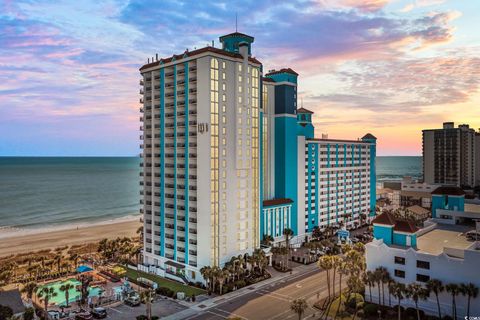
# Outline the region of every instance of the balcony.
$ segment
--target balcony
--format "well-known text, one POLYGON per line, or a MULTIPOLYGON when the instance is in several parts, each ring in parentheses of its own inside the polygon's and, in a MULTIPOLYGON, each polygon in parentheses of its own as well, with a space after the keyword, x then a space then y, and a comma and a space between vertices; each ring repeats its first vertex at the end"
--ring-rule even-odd
POLYGON ((139 101, 139 103, 143 104, 144 103, 144 99, 142 98, 140 98, 139 101))
POLYGON ((140 79, 139 81, 139 85, 143 86, 144 84, 144 83, 143 79, 140 79))
POLYGON ((143 95, 144 93, 144 92, 143 88, 140 88, 139 93, 139 94, 143 95))

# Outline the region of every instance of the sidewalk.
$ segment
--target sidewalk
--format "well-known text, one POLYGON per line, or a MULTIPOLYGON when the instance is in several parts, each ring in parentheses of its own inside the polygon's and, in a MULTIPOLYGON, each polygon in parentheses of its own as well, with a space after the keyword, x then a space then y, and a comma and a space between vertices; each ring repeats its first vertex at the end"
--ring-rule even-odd
POLYGON ((170 316, 162 318, 168 320, 176 320, 188 318, 198 314, 198 313, 206 310, 226 301, 237 298, 272 284, 280 282, 284 282, 288 280, 292 280, 296 278, 315 271, 320 271, 316 265, 300 265, 293 269, 291 275, 289 272, 283 273, 278 272, 270 267, 267 269, 273 277, 263 281, 220 296, 216 296, 211 298, 194 304, 182 301, 181 305, 188 307, 188 308, 170 316))

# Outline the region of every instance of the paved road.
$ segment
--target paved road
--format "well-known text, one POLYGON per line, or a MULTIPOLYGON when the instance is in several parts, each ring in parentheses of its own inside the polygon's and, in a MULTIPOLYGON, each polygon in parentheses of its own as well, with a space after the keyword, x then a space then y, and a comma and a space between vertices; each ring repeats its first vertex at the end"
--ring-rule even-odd
POLYGON ((315 267, 302 274, 292 276, 277 283, 257 289, 253 289, 251 293, 223 302, 218 302, 217 305, 190 317, 185 318, 189 320, 219 320, 237 317, 241 319, 252 320, 266 320, 297 319, 298 316, 290 310, 290 302, 295 299, 300 298, 305 298, 310 306, 302 318, 311 319, 315 312, 318 316, 318 311, 313 308, 313 303, 317 301, 317 292, 320 292, 320 297, 327 297, 327 292, 326 273, 315 267))

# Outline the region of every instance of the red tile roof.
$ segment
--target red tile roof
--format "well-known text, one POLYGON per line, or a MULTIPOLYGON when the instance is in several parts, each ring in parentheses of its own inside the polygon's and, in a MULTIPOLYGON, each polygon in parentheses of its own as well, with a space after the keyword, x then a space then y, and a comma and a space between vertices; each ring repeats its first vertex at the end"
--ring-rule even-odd
POLYGON ((293 200, 286 198, 280 198, 278 199, 265 200, 264 199, 263 204, 264 207, 273 206, 285 204, 288 204, 293 203, 293 200))
POLYGON ((273 70, 267 73, 266 76, 282 73, 289 73, 298 76, 298 72, 297 74, 293 69, 289 68, 283 68, 279 70, 273 70))
POLYGON ((305 139, 308 141, 315 141, 332 142, 337 142, 352 143, 356 143, 369 144, 370 142, 359 140, 351 140, 333 139, 325 139, 315 138, 311 138, 309 139, 305 139))
MULTIPOLYGON (((218 48, 212 47, 205 47, 192 51, 185 51, 184 54, 174 55, 168 58, 164 58, 144 65, 139 69, 141 71, 150 67, 159 66, 160 62, 167 63, 173 61, 173 57, 176 60, 182 59, 185 54, 188 58, 206 52, 210 52, 219 54, 235 58, 243 59, 242 55, 238 53, 234 53, 223 50, 218 48)), ((258 64, 262 63, 254 57, 249 57, 249 61, 258 64)))
POLYGON ((270 82, 274 83, 275 81, 273 79, 266 77, 262 77, 262 81, 265 82, 270 82))
POLYGON ((383 213, 377 216, 372 220, 372 224, 377 223, 379 224, 390 225, 394 226, 396 222, 396 220, 392 213, 386 212, 383 213))
POLYGON ((397 220, 395 224, 393 229, 396 231, 411 233, 414 233, 418 231, 419 230, 415 225, 413 222, 405 220, 397 220))
POLYGON ((302 107, 298 109, 297 110, 297 114, 299 113, 303 113, 311 114, 315 113, 311 111, 302 107))
POLYGON ((397 219, 394 215, 388 212, 384 212, 373 219, 372 224, 380 224, 393 226, 393 229, 396 231, 412 233, 414 233, 419 230, 415 225, 413 222, 406 220, 401 219, 397 219))
POLYGON ((466 194, 463 189, 460 188, 455 186, 441 186, 434 190, 431 194, 434 195, 450 195, 459 196, 464 195, 466 194))

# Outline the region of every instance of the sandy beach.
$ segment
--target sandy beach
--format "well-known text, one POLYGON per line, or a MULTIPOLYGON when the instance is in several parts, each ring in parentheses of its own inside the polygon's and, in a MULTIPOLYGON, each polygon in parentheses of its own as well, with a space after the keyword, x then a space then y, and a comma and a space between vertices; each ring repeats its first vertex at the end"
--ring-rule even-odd
POLYGON ((110 224, 95 225, 69 229, 24 235, 14 235, 0 239, 0 257, 12 254, 29 252, 59 247, 67 245, 75 245, 98 241, 104 238, 110 239, 127 236, 128 237, 135 236, 138 228, 141 224, 138 220, 132 221, 113 222, 110 224))

